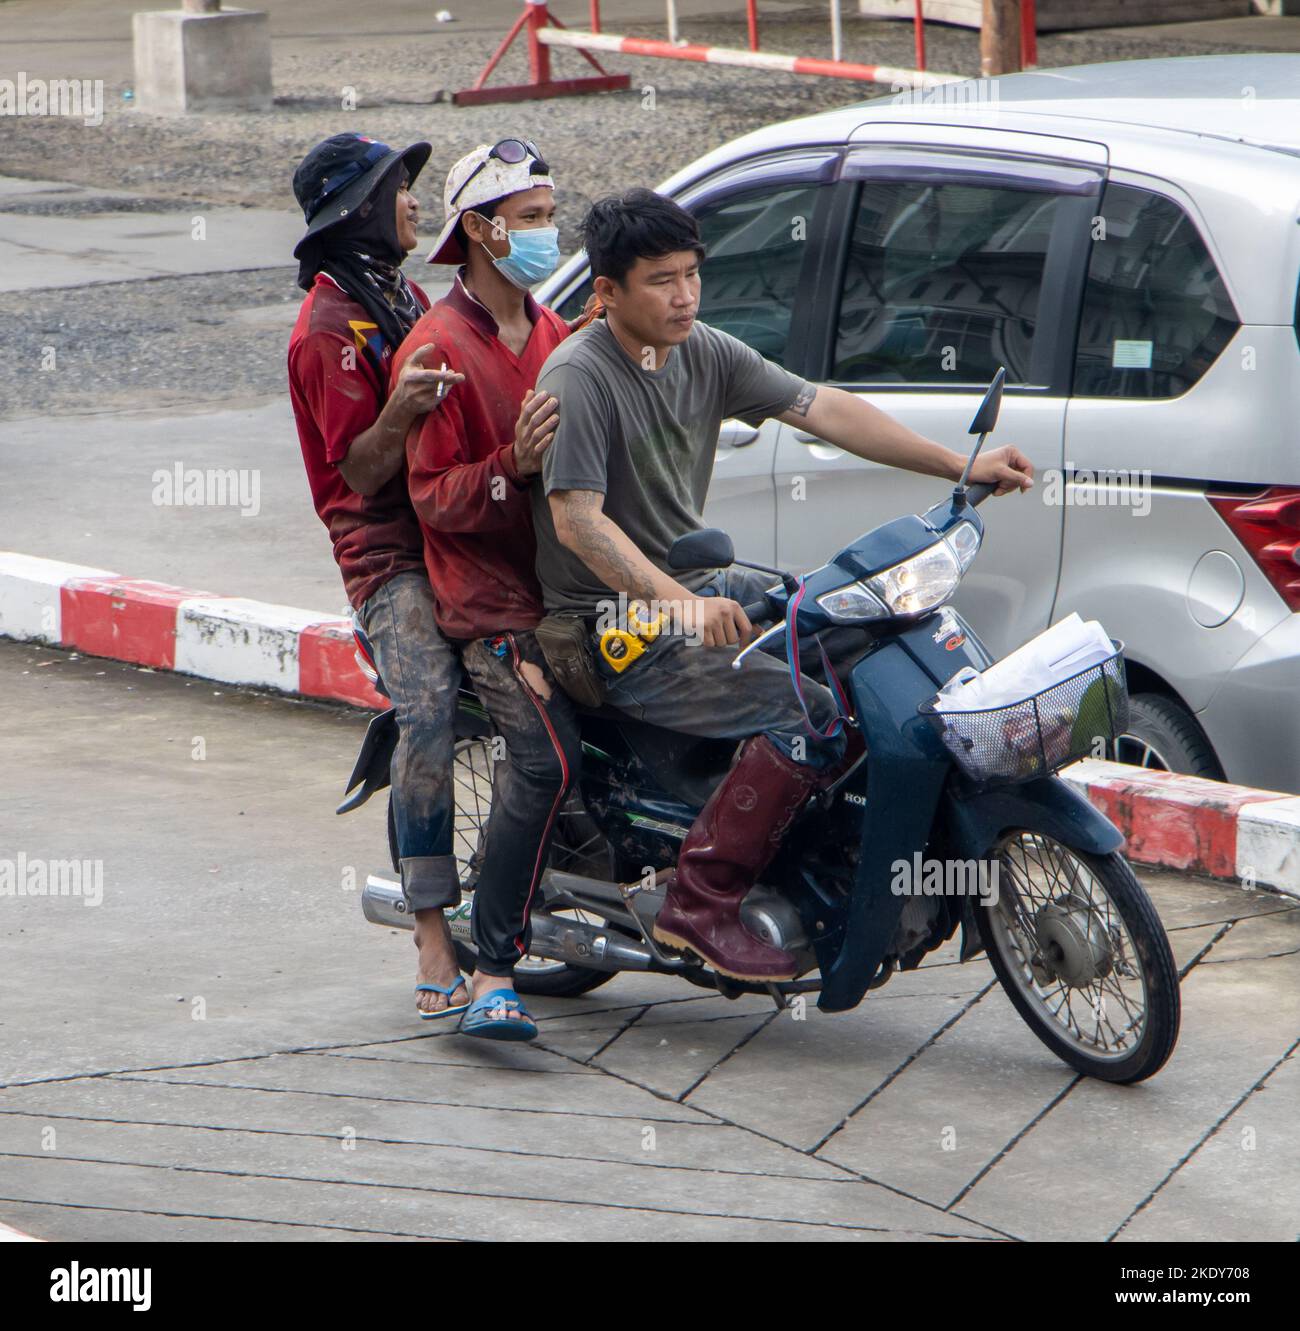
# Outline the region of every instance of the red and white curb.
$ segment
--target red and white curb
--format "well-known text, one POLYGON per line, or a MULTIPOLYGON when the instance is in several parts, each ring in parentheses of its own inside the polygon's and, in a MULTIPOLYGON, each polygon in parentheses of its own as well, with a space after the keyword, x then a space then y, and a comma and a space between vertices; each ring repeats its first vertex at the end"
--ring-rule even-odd
POLYGON ((1187 871, 1234 882, 1248 888, 1266 887, 1300 898, 1300 797, 1159 771, 1149 771, 1116 763, 1087 760, 1062 770, 1060 775, 1087 796, 1090 802, 1114 822, 1126 839, 1126 854, 1135 862, 1187 871))
MULTIPOLYGON (((226 597, 123 577, 104 570, 0 551, 0 636, 45 643, 98 656, 206 678, 378 709, 387 706, 356 665, 350 624, 345 618, 235 597, 226 597)), ((1114 822, 1126 838, 1128 856, 1138 863, 1175 869, 1300 897, 1300 797, 1090 760, 1065 768, 1061 774, 1114 822)))
POLYGON ((350 621, 330 614, 127 578, 105 570, 0 551, 0 636, 41 642, 107 658, 232 684, 241 684, 378 709, 388 706, 357 667, 350 621))

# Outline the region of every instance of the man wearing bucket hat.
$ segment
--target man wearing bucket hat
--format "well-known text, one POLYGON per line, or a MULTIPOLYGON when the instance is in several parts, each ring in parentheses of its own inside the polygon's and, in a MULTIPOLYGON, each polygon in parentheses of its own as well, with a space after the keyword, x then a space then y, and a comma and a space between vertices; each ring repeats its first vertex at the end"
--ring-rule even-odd
POLYGON ((553 272, 559 260, 553 178, 535 143, 513 138, 478 147, 451 167, 444 192, 445 220, 429 262, 461 265, 450 293, 419 320, 398 351, 393 368, 398 375, 421 346, 432 345, 437 359, 465 376, 442 405, 412 428, 407 441, 410 495, 420 522, 438 624, 460 649, 462 661, 506 746, 509 767, 498 772, 471 918, 478 959, 473 981, 474 999, 460 1026, 468 1034, 504 1039, 532 1039, 537 1029, 513 990, 513 968, 528 952, 529 915, 559 812, 575 778, 580 748, 573 705, 552 678, 533 632, 543 615, 528 491, 556 425, 553 400, 532 391, 540 366, 570 331, 564 320, 532 299, 528 288, 553 272))
POLYGON ((405 436, 413 419, 436 408, 445 389, 461 376, 426 367, 432 348, 417 349, 388 391, 393 352, 430 303, 424 293, 401 274, 400 265, 417 243, 418 206, 409 190, 432 151, 427 142, 396 150, 361 134, 336 134, 310 151, 295 172, 293 186, 309 227, 293 253, 300 263, 299 284, 307 291, 287 353, 290 391, 313 502, 328 530, 350 603, 393 701, 400 734, 391 764, 392 808, 404 895, 416 921, 418 1012, 430 1018, 462 1010, 469 1000, 442 911, 460 901, 459 878, 452 853, 454 708, 460 665, 437 629, 419 529, 405 483, 405 436))

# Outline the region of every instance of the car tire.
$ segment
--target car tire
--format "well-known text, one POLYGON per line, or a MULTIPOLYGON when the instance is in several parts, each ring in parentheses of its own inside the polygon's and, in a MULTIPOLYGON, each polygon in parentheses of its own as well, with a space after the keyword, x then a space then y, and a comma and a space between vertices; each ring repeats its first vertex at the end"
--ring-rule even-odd
POLYGON ((1116 753, 1119 760, 1173 772, 1216 780, 1224 780, 1223 770, 1205 733, 1193 715, 1180 703, 1163 695, 1149 693, 1133 695, 1130 700, 1130 718, 1126 733, 1117 743, 1116 753))

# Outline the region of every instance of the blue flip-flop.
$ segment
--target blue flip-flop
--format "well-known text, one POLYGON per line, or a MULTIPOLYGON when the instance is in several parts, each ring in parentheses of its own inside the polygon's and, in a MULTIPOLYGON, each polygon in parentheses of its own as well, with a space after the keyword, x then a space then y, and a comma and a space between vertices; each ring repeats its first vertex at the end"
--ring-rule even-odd
POLYGON ((489 992, 471 1002, 462 1018, 459 1029, 461 1033, 482 1038, 511 1041, 525 1041, 537 1038, 537 1026, 514 991, 510 989, 497 989, 489 992), (509 1015, 511 1011, 519 1013, 518 1019, 509 1015))
POLYGON ((415 991, 440 993, 446 996, 448 1003, 443 1008, 433 1011, 425 1011, 417 1006, 417 1015, 423 1020, 437 1020, 464 1013, 472 1004, 472 991, 468 979, 462 975, 446 987, 433 983, 420 983, 415 985, 415 991), (470 996, 470 1000, 458 1005, 451 1005, 451 996, 458 989, 463 987, 470 996))

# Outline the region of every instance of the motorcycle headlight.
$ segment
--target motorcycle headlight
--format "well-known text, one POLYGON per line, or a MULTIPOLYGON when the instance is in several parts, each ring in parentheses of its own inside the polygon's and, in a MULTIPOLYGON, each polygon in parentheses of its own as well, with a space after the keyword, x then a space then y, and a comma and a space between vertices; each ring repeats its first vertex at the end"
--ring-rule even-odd
POLYGON ((818 598, 818 604, 834 622, 858 622, 889 617, 915 617, 929 612, 949 599, 955 592, 979 548, 981 536, 972 523, 964 522, 954 527, 946 536, 912 557, 869 578, 843 586, 818 598))

